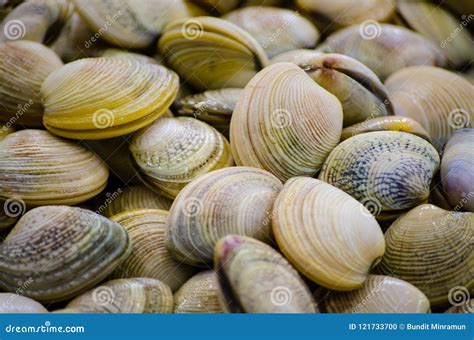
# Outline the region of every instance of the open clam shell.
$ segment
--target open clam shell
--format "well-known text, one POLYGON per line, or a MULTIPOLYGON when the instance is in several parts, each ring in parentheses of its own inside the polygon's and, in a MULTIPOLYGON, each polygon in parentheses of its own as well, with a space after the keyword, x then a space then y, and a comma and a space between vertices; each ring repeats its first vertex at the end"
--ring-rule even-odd
POLYGON ((0 314, 7 313, 9 314, 14 313, 48 313, 48 311, 43 305, 38 302, 34 300, 18 294, 14 293, 0 293, 0 314))

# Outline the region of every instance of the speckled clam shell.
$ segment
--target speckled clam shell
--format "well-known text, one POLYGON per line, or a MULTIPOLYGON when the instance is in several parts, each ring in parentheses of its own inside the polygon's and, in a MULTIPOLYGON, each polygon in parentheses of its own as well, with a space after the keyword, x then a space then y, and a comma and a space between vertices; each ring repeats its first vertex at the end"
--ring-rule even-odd
POLYGON ((87 58, 75 61, 64 66, 48 76, 40 88, 45 111, 43 122, 46 128, 57 135, 74 139, 104 139, 129 134, 147 125, 166 112, 174 99, 178 90, 179 82, 178 76, 173 72, 162 66, 138 62, 131 59, 100 57, 102 58, 87 58))
POLYGON ((66 305, 64 312, 73 313, 130 313, 134 314, 141 313, 171 313, 173 309, 173 298, 172 293, 169 287, 159 280, 147 278, 132 278, 128 279, 120 279, 108 281, 85 293, 77 297, 66 305))
POLYGON ((190 278, 174 295, 174 313, 223 313, 223 310, 220 304, 217 278, 216 273, 212 270, 208 270, 199 273, 190 278))
POLYGON ((216 245, 214 255, 215 268, 218 277, 219 291, 219 296, 222 306, 226 312, 239 313, 317 313, 317 307, 309 290, 296 271, 279 253, 269 246, 252 238, 236 235, 228 235, 220 240, 216 245))
POLYGON ((64 206, 46 206, 32 209, 24 215, 0 245, 0 287, 7 291, 16 291, 19 282, 28 282, 24 287, 22 294, 42 302, 51 302, 63 300, 73 297, 95 285, 112 272, 128 255, 130 251, 130 243, 126 230, 118 224, 88 210, 64 206))
POLYGON ((405 68, 393 74, 385 83, 395 110, 396 115, 409 117, 419 122, 428 132, 432 138, 434 146, 440 151, 449 138, 456 129, 474 126, 474 87, 466 80, 452 72, 439 68, 424 66, 405 68))
POLYGON ((167 223, 166 247, 175 257, 184 262, 196 265, 201 265, 212 261, 214 246, 220 238, 229 234, 237 234, 250 236, 265 242, 271 242, 272 237, 270 216, 275 198, 282 187, 281 183, 276 177, 265 171, 259 169, 244 167, 229 167, 201 176, 186 186, 180 193, 173 203, 167 223))
POLYGON ((324 287, 337 290, 349 290, 359 288, 367 278, 370 270, 382 257, 385 247, 383 234, 376 220, 363 205, 341 190, 315 179, 304 177, 289 179, 275 201, 272 217, 272 225, 274 234, 279 247, 288 260, 303 274, 313 281, 324 287))
POLYGON ((330 35, 322 45, 318 46, 318 50, 320 51, 344 54, 360 61, 368 67, 383 81, 391 74, 406 67, 418 65, 445 66, 445 59, 438 47, 421 35, 402 27, 388 24, 380 24, 376 25, 370 22, 367 24, 355 25, 338 31, 330 35))
POLYGON ((276 63, 266 68, 257 74, 246 87, 232 115, 230 137, 232 153, 238 165, 250 166, 267 170, 283 181, 295 176, 312 176, 317 173, 326 157, 339 141, 342 128, 343 113, 341 105, 337 98, 316 83, 302 70, 296 65, 289 63, 276 63))
POLYGON ((225 137, 212 127, 194 118, 181 117, 179 118, 162 118, 134 135, 130 147, 130 152, 134 159, 141 178, 150 188, 156 189, 173 199, 189 182, 198 177, 214 170, 234 165, 229 144, 225 137))
POLYGON ((226 20, 210 17, 197 17, 189 20, 185 19, 174 21, 167 26, 159 42, 160 54, 164 56, 167 63, 194 87, 199 91, 226 88, 244 87, 257 72, 268 64, 268 60, 264 50, 256 40, 246 31, 226 20))
POLYGON ((12 125, 20 125, 31 127, 38 127, 42 125, 43 108, 39 94, 42 83, 49 74, 63 65, 62 62, 54 52, 47 47, 39 43, 28 41, 15 41, 0 44, 0 101, 2 105, 0 112, 0 121, 8 122, 12 125))
POLYGON ((32 206, 38 205, 57 204, 74 205, 85 201, 101 192, 106 187, 109 171, 96 155, 85 148, 72 142, 62 139, 42 130, 22 130, 9 135, 4 139, 0 141, 0 197, 16 199, 32 206))
POLYGON ((237 9, 223 16, 223 19, 230 21, 248 32, 257 40, 264 49, 268 57, 272 57, 287 51, 302 48, 314 48, 319 37, 319 33, 316 27, 310 21, 303 17, 297 12, 291 10, 268 6, 251 6, 237 9))
POLYGON ((0 293, 0 314, 7 313, 48 313, 48 310, 42 305, 38 302, 34 300, 18 294, 14 293, 0 293))
POLYGON ((439 166, 439 155, 433 146, 425 140, 412 134, 393 131, 378 131, 356 135, 340 143, 331 153, 326 160, 319 176, 320 179, 343 190, 361 202, 375 215, 386 213, 396 213, 426 201, 429 195, 431 181, 439 166))
POLYGON ((111 217, 111 220, 117 222, 123 226, 127 231, 132 243, 132 249, 131 253, 127 258, 115 271, 112 275, 116 278, 126 278, 141 277, 157 279, 161 281, 170 287, 172 291, 176 290, 193 275, 197 270, 174 259, 165 248, 165 240, 166 220, 168 216, 168 211, 152 209, 137 209, 127 211, 111 217))
POLYGON ((411 284, 402 280, 388 276, 374 275, 370 275, 361 288, 348 292, 329 292, 320 304, 322 311, 330 313, 426 313, 430 312, 430 304, 428 298, 417 288, 411 284))
POLYGON ((456 131, 448 142, 443 153, 441 163, 440 172, 443 189, 446 194, 448 200, 453 208, 474 212, 474 129, 461 129, 456 131))
POLYGON ((455 313, 460 314, 458 313, 469 314, 474 314, 474 299, 470 298, 472 299, 470 299, 464 303, 457 303, 453 306, 446 310, 444 313, 455 313))
POLYGON ((385 233, 386 251, 377 269, 381 273, 402 279, 418 287, 429 299, 433 309, 449 306, 449 302, 455 299, 456 290, 461 289, 472 292, 474 288, 474 253, 472 249, 472 243, 474 232, 474 213, 459 213, 448 211, 426 203, 411 210, 397 219, 385 233))

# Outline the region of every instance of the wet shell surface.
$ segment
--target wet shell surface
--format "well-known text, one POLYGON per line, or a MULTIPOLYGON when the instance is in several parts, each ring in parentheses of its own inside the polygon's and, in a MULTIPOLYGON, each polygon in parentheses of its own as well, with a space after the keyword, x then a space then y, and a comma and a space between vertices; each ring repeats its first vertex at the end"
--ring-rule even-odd
POLYGON ((117 278, 127 278, 140 277, 157 279, 166 284, 174 291, 178 289, 188 279, 197 271, 195 269, 174 259, 165 248, 165 240, 166 220, 168 216, 168 212, 162 210, 150 209, 138 209, 127 211, 111 217, 111 220, 116 222, 123 226, 127 231, 132 243, 132 249, 131 253, 127 258, 112 275, 117 278))
POLYGON ((183 189, 173 203, 167 224, 166 247, 175 257, 184 262, 196 265, 201 265, 212 261, 214 246, 220 238, 229 234, 237 234, 250 236, 265 242, 272 242, 272 237, 270 217, 274 201, 282 186, 281 182, 274 176, 267 172, 259 169, 244 167, 232 167, 215 171, 197 178, 183 189))
POLYGON ((214 170, 234 165, 228 141, 214 128, 194 118, 181 117, 179 118, 162 118, 134 135, 130 147, 130 152, 134 159, 142 180, 151 187, 163 193, 172 198, 176 197, 180 190, 195 178, 214 170))
POLYGON ((275 201, 272 217, 273 232, 280 249, 289 261, 303 274, 313 281, 324 287, 336 290, 350 290, 360 287, 367 278, 370 270, 381 258, 385 249, 383 234, 376 220, 363 205, 341 190, 315 179, 303 177, 289 179, 275 201))
POLYGON ((217 278, 216 273, 212 270, 211 270, 198 273, 188 280, 174 295, 174 313, 223 313, 223 310, 220 304, 217 278))
POLYGON ((231 124, 230 138, 232 151, 236 164, 264 169, 272 173, 283 181, 296 176, 312 176, 317 173, 326 157, 339 141, 342 128, 343 117, 341 104, 336 97, 317 84, 296 65, 289 63, 276 63, 264 69, 255 76, 247 86, 237 104, 232 117, 231 124))
POLYGON ((34 300, 15 293, 0 293, 0 314, 7 313, 9 314, 14 313, 48 313, 48 310, 41 304, 34 300))
POLYGON ((422 138, 408 133, 392 131, 379 131, 360 134, 343 141, 334 149, 326 160, 318 178, 345 191, 363 204, 375 215, 383 213, 395 213, 415 206, 426 201, 429 195, 431 182, 439 166, 439 155, 432 145, 422 138))
POLYGON ((377 269, 378 272, 405 280, 420 289, 429 299, 433 309, 449 306, 449 302, 455 298, 456 290, 472 291, 474 287, 474 253, 472 249, 472 242, 474 235, 474 213, 460 213, 447 211, 430 204, 424 204, 411 210, 397 219, 385 233, 386 251, 377 269))
POLYGON ((309 290, 296 271, 287 261, 287 260, 271 247, 259 241, 248 237, 236 235, 228 235, 217 242, 214 254, 215 269, 218 275, 219 293, 221 304, 226 312, 241 313, 317 313, 317 307, 309 290))
POLYGON ((5 139, 0 141, 0 197, 15 199, 32 206, 38 205, 55 204, 73 205, 83 202, 99 193, 106 187, 109 171, 97 156, 85 148, 72 142, 62 139, 42 130, 23 130, 8 135, 5 139))
POLYGON ((45 107, 44 122, 45 127, 53 133, 65 137, 75 139, 104 139, 124 135, 135 131, 147 125, 166 112, 174 99, 178 90, 179 82, 178 76, 173 72, 162 66, 137 62, 131 59, 100 57, 102 58, 86 58, 68 64, 49 75, 44 82, 41 88, 42 99, 45 107))
POLYGON ((130 253, 130 242, 126 230, 118 224, 88 210, 64 206, 46 206, 36 208, 26 213, 18 222, 4 241, 0 245, 0 287, 7 291, 16 291, 19 282, 29 281, 24 286, 23 295, 42 302, 51 302, 64 300, 73 297, 97 284, 113 271, 130 253))

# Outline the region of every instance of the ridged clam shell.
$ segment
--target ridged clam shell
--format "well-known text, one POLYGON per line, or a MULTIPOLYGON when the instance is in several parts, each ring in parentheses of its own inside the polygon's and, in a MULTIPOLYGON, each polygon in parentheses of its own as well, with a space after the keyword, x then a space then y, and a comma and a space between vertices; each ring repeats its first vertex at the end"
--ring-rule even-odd
POLYGON ((444 66, 445 60, 438 47, 421 35, 402 27, 388 24, 381 24, 377 25, 368 23, 370 24, 355 25, 338 31, 329 36, 323 44, 318 47, 320 51, 344 54, 356 59, 363 63, 368 67, 383 81, 391 74, 399 70, 410 66, 421 65, 444 66))
POLYGON ((440 172, 443 189, 452 207, 457 207, 463 210, 474 212, 474 129, 461 129, 456 131, 448 142, 443 153, 441 163, 440 172))
POLYGON ((176 290, 197 271, 195 269, 176 260, 171 256, 165 248, 165 240, 166 220, 168 216, 168 212, 162 210, 150 209, 138 209, 127 211, 111 217, 111 220, 117 222, 124 227, 127 231, 132 243, 132 249, 131 253, 123 263, 114 271, 113 276, 117 278, 127 278, 140 277, 157 279, 168 285, 172 291, 176 290))
POLYGON ((244 167, 229 167, 201 176, 186 186, 180 193, 173 203, 167 224, 166 247, 175 257, 184 262, 196 265, 201 265, 212 261, 214 247, 217 241, 222 237, 229 234, 239 234, 253 237, 269 243, 272 239, 270 216, 275 198, 282 187, 281 182, 268 172, 259 169, 244 167))
POLYGON ((157 59, 147 56, 143 54, 132 52, 115 48, 107 48, 101 52, 101 56, 104 57, 108 57, 125 59, 125 60, 129 59, 137 61, 142 63, 146 63, 160 65, 162 64, 157 59))
POLYGON ((411 210, 397 219, 385 233, 386 251, 377 269, 381 273, 402 279, 416 286, 429 298, 432 308, 447 307, 454 290, 462 286, 468 291, 474 291, 474 253, 472 249, 472 242, 474 235, 474 213, 459 213, 448 211, 426 203, 411 210))
POLYGON ((303 177, 289 179, 275 201, 272 217, 273 231, 277 242, 281 250, 288 260, 303 274, 313 281, 324 287, 337 290, 350 290, 360 287, 367 278, 370 270, 381 258, 385 249, 383 233, 376 220, 363 205, 341 190, 315 179, 303 177))
POLYGON ((432 145, 422 138, 408 133, 392 131, 377 131, 357 135, 344 141, 333 150, 326 160, 319 176, 320 179, 341 189, 360 201, 375 215, 382 213, 391 213, 410 208, 427 200, 430 190, 430 185, 439 165, 439 155, 432 145))
POLYGON ((267 6, 250 6, 234 10, 222 17, 227 20, 235 24, 251 34, 260 44, 270 58, 287 51, 302 48, 314 48, 319 37, 319 33, 316 27, 309 21, 298 13, 291 10, 267 6))
POLYGON ((218 275, 219 293, 221 305, 226 312, 243 313, 317 313, 317 307, 308 288, 291 265, 279 253, 269 246, 252 238, 236 235, 229 235, 218 241, 214 253, 215 261, 215 269, 218 275))
POLYGON ((463 313, 474 314, 474 299, 471 298, 466 302, 464 304, 452 306, 443 313, 463 313))
POLYGON ((0 44, 0 101, 2 105, 0 112, 0 121, 10 122, 11 125, 19 124, 31 127, 38 127, 42 126, 43 106, 38 96, 42 83, 49 74, 63 65, 62 61, 59 58, 54 52, 45 46, 39 43, 28 41, 14 41, 0 44))
POLYGON ((42 130, 22 130, 9 135, 4 139, 0 141, 0 197, 22 199, 26 204, 34 206, 36 205, 57 204, 74 205, 85 201, 101 192, 105 188, 109 174, 108 170, 97 156, 85 148, 72 142, 62 139, 42 130))
POLYGON ((348 292, 330 292, 321 304, 321 309, 326 312, 331 313, 426 313, 430 311, 430 304, 428 299, 419 289, 407 282, 388 276, 374 275, 370 275, 361 288, 348 292))
POLYGON ((14 313, 48 313, 48 310, 42 305, 34 300, 15 293, 0 293, 0 314, 7 313, 9 314, 14 313))
POLYGON ((160 54, 164 56, 168 64, 194 87, 199 90, 208 90, 233 87, 244 87, 257 72, 268 64, 268 60, 264 50, 251 35, 236 25, 222 19, 210 17, 197 17, 189 20, 180 20, 174 21, 167 26, 159 42, 160 54))
POLYGON ((130 251, 130 243, 126 230, 118 224, 88 210, 64 206, 45 206, 33 209, 24 215, 0 245, 0 288, 9 291, 16 291, 19 282, 30 281, 21 294, 43 302, 50 302, 63 300, 73 297, 98 283, 113 271, 117 265, 127 257, 130 251))
POLYGON ((264 69, 255 76, 247 86, 237 104, 232 116, 230 136, 231 148, 236 164, 264 169, 272 173, 280 179, 285 180, 295 176, 312 176, 317 173, 326 157, 339 141, 342 128, 343 117, 341 104, 336 97, 317 84, 296 65, 289 63, 276 63, 264 69))
POLYGON ((147 125, 166 112, 176 96, 179 85, 179 80, 176 74, 162 66, 137 62, 131 59, 111 58, 102 57, 81 59, 68 64, 57 70, 48 76, 41 87, 41 93, 45 111, 43 122, 47 129, 56 134, 64 137, 76 139, 104 139, 124 135, 135 131, 147 125))
POLYGON ((217 276, 215 272, 211 270, 208 271, 200 272, 189 279, 174 295, 174 313, 222 313, 223 311, 219 301, 217 276))
POLYGON ((67 305, 65 311, 72 313, 171 313, 173 309, 173 297, 170 288, 165 284, 158 280, 146 278, 131 278, 129 279, 120 279, 108 281, 93 289, 77 297, 67 305))
POLYGON ((464 127, 474 127, 474 87, 467 81, 456 74, 440 68, 424 66, 405 68, 393 74, 385 83, 395 110, 395 114, 412 118, 420 123, 428 132, 433 140, 433 145, 440 151, 455 130, 464 127))
POLYGON ((140 173, 142 180, 152 188, 155 188, 172 198, 176 197, 180 190, 195 178, 214 170, 234 165, 228 141, 214 128, 194 118, 181 117, 179 118, 162 118, 135 134, 130 145, 130 150, 140 173))

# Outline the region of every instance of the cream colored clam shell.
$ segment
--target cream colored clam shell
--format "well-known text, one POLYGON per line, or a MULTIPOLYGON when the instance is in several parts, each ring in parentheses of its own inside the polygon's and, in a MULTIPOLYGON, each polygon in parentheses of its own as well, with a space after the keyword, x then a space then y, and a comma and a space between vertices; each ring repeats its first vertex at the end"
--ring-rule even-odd
MULTIPOLYGON (((15 293, 0 293, 0 314, 7 313, 48 313, 48 310, 41 304, 34 300, 15 293)), ((25 281, 22 285, 26 284, 27 285, 29 281, 25 281)))

